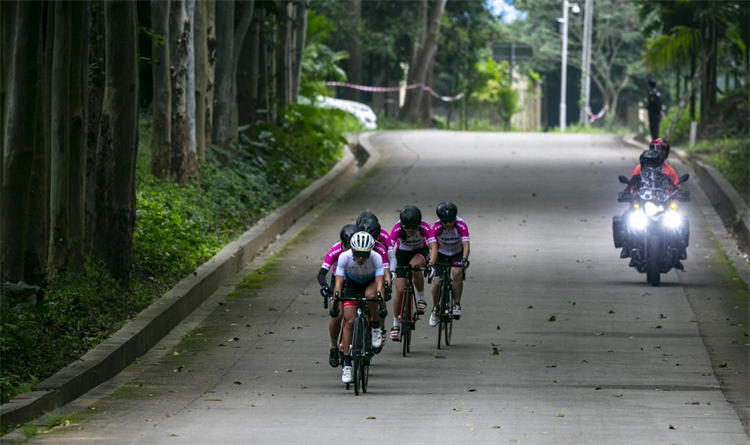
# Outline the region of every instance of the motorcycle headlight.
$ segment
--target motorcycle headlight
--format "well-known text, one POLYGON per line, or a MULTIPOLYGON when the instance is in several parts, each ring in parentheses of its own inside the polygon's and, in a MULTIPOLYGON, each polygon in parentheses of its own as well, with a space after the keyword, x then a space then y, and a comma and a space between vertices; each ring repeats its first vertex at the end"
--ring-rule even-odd
POLYGON ((641 211, 635 211, 630 213, 628 220, 628 225, 630 229, 637 230, 641 230, 645 229, 648 223, 648 219, 645 213, 641 211))
POLYGON ((674 211, 670 211, 665 214, 663 220, 664 225, 670 228, 675 229, 681 228, 682 220, 680 213, 674 211))
POLYGON ((646 202, 644 209, 647 215, 650 216, 654 216, 657 212, 662 211, 664 210, 662 206, 658 206, 656 205, 652 202, 646 202))
POLYGON ((669 205, 669 208, 672 210, 677 210, 678 208, 678 203, 675 201, 671 201, 669 205))

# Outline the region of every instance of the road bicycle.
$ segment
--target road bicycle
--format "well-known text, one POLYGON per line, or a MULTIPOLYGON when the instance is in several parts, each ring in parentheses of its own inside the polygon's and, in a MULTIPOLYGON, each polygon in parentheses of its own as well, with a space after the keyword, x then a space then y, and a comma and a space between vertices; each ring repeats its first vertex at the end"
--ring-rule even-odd
MULTIPOLYGON (((460 268, 465 270, 465 266, 461 264, 454 264, 446 263, 436 265, 436 274, 440 279, 440 286, 438 290, 437 301, 438 301, 437 314, 439 322, 438 327, 437 348, 441 349, 441 338, 443 339, 446 346, 450 346, 452 333, 453 313, 454 300, 453 289, 453 282, 451 268, 460 268)), ((428 282, 433 281, 430 278, 428 282)))
MULTIPOLYGON (((382 320, 388 314, 383 300, 379 292, 375 298, 366 298, 363 293, 353 293, 347 297, 336 295, 334 299, 334 304, 339 301, 343 302, 348 301, 356 302, 356 316, 353 321, 352 332, 352 342, 350 346, 350 354, 353 371, 353 382, 355 396, 356 395, 367 392, 370 360, 374 354, 371 337, 371 333, 369 319, 369 311, 367 307, 367 302, 377 302, 379 307, 379 314, 382 320)), ((350 389, 350 384, 346 383, 346 388, 350 389)))
POLYGON ((400 322, 399 337, 402 344, 402 355, 405 357, 410 350, 411 338, 412 331, 414 330, 416 321, 420 318, 417 312, 414 287, 413 282, 413 272, 425 272, 428 268, 421 266, 405 265, 407 266, 398 266, 397 269, 406 270, 406 275, 407 283, 402 293, 401 305, 398 315, 400 322))

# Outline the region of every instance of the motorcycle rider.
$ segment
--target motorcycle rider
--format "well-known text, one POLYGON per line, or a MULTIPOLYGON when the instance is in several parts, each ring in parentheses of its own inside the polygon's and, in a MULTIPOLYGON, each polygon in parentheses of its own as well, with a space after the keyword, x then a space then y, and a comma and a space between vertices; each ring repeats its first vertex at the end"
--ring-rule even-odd
MULTIPOLYGON (((679 188, 678 181, 679 181, 678 176, 674 168, 665 162, 670 152, 670 145, 666 140, 659 138, 655 138, 649 145, 649 150, 656 150, 659 152, 661 160, 657 166, 661 165, 661 172, 670 177, 675 187, 679 188)), ((636 166, 631 174, 631 179, 635 176, 640 174, 644 156, 648 150, 641 154, 641 162, 636 166)))

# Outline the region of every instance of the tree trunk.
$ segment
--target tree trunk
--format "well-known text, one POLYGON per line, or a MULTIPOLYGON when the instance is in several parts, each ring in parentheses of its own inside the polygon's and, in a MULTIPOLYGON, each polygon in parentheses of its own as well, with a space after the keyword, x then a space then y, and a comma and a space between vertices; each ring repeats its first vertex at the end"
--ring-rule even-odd
MULTIPOLYGON (((232 99, 231 103, 232 107, 231 116, 232 118, 231 125, 233 136, 233 140, 237 142, 239 124, 238 111, 239 90, 237 80, 241 53, 253 16, 255 3, 254 0, 246 0, 241 4, 242 6, 239 12, 240 17, 234 32, 234 49, 232 63, 232 99)), ((241 88, 247 88, 244 84, 241 88)))
POLYGON ((250 30, 243 43, 241 53, 238 60, 237 75, 237 94, 238 122, 240 126, 249 125, 251 136, 253 133, 253 126, 254 110, 257 106, 256 100, 257 98, 258 62, 258 49, 259 29, 257 21, 254 20, 251 25, 250 30))
MULTIPOLYGON (((347 48, 349 55, 347 62, 347 81, 354 84, 362 84, 362 50, 359 32, 359 26, 361 19, 361 0, 347 0, 347 8, 353 25, 349 32, 349 37, 347 40, 347 48)), ((360 91, 352 88, 347 88, 345 95, 346 99, 358 102, 362 100, 360 91)))
POLYGON ((688 98, 692 96, 701 78, 703 71, 702 65, 699 69, 695 70, 695 72, 688 88, 683 95, 679 103, 679 107, 664 135, 664 139, 669 139, 688 103, 688 98))
POLYGON ((88 74, 89 11, 90 5, 88 1, 75 1, 72 7, 72 30, 70 72, 71 87, 70 110, 70 207, 69 215, 70 243, 69 266, 76 271, 83 270, 84 249, 86 169, 87 137, 88 125, 87 113, 88 99, 88 74))
MULTIPOLYGON (((424 127, 432 127, 432 95, 425 91, 422 97, 420 105, 420 110, 421 118, 424 127)), ((429 67, 427 72, 426 85, 432 87, 434 84, 433 69, 434 63, 434 59, 430 61, 429 67)))
POLYGON ((154 62, 152 66, 153 86, 153 117, 151 147, 152 154, 151 163, 151 173, 156 177, 163 180, 169 180, 170 174, 171 132, 171 108, 170 51, 170 28, 169 24, 170 8, 170 0, 151 0, 151 25, 154 32, 164 37, 163 43, 155 41, 151 51, 154 62))
MULTIPOLYGON (((13 41, 13 24, 16 19, 16 2, 0 2, 0 67, 11 67, 13 41)), ((7 105, 7 99, 8 95, 7 90, 9 78, 9 70, 4 69, 0 71, 0 147, 5 140, 5 120, 7 105)), ((2 184, 3 172, 3 152, 0 148, 0 184, 2 184)))
MULTIPOLYGON (((261 45, 260 54, 261 60, 260 65, 262 69, 262 81, 260 87, 259 93, 265 112, 264 122, 276 122, 276 102, 271 99, 275 97, 275 87, 276 83, 275 79, 276 69, 275 59, 276 43, 274 38, 276 34, 274 26, 279 26, 271 24, 270 29, 266 26, 262 26, 261 31, 261 45)), ((262 19, 261 23, 265 22, 262 19)))
POLYGON ((702 50, 702 58, 703 56, 702 68, 703 72, 702 77, 701 92, 699 134, 703 134, 705 130, 711 123, 711 117, 714 112, 717 94, 716 81, 717 40, 716 33, 716 23, 711 19, 705 26, 702 35, 703 39, 702 50))
MULTIPOLYGON (((414 71, 413 82, 425 84, 427 76, 427 70, 434 59, 437 49, 440 22, 447 0, 436 0, 431 13, 423 48, 421 49, 417 58, 417 65, 410 68, 410 72, 414 71)), ((404 106, 403 115, 404 119, 411 122, 416 122, 419 117, 419 107, 423 93, 422 88, 417 88, 407 92, 406 101, 404 106)))
POLYGON ((6 128, 3 143, 3 165, 2 186, 0 193, 0 280, 13 282, 24 281, 26 227, 30 224, 26 219, 30 180, 34 158, 34 145, 36 129, 37 97, 40 90, 37 58, 42 30, 42 4, 37 2, 19 2, 16 9, 13 43, 13 51, 9 53, 8 92, 5 119, 6 128))
POLYGON ((171 82, 172 99, 171 104, 171 144, 170 167, 170 180, 185 185, 189 177, 195 176, 195 148, 193 144, 195 132, 194 121, 190 116, 192 111, 194 117, 194 67, 191 61, 192 24, 188 12, 190 0, 174 0, 171 5, 170 20, 170 46, 171 82), (192 110, 190 108, 191 96, 193 97, 192 110))
POLYGON ((215 0, 206 0, 205 2, 207 9, 207 21, 206 25, 208 60, 207 82, 206 89, 206 107, 205 130, 206 145, 207 147, 214 143, 212 138, 213 132, 213 123, 214 109, 213 109, 215 86, 216 41, 215 14, 215 0))
POLYGON ((186 126, 188 131, 187 136, 187 144, 185 148, 185 164, 184 169, 188 178, 198 178, 197 162, 196 119, 196 85, 195 66, 194 33, 195 0, 186 0, 185 3, 187 24, 185 26, 185 32, 184 41, 186 45, 186 87, 185 91, 186 99, 186 126))
POLYGON ((301 80, 301 66, 306 40, 307 20, 308 10, 306 5, 298 5, 296 9, 297 11, 294 30, 295 40, 294 38, 295 45, 294 49, 293 70, 292 101, 296 103, 300 88, 301 80))
POLYGON ((52 275, 66 268, 69 244, 69 220, 68 207, 70 199, 70 122, 69 118, 70 106, 70 72, 72 11, 69 1, 59 1, 54 4, 55 10, 51 100, 51 131, 50 198, 50 223, 48 269, 48 274, 52 275))
POLYGON ((280 108, 285 109, 291 105, 291 54, 290 47, 291 37, 290 33, 291 29, 291 11, 293 7, 292 3, 288 0, 277 0, 277 15, 278 19, 277 28, 276 63, 276 97, 280 108))
POLYGON ((100 142, 108 154, 106 167, 109 200, 103 210, 107 213, 106 224, 102 231, 108 244, 104 259, 110 271, 123 287, 128 285, 131 265, 131 249, 135 216, 135 169, 138 135, 138 108, 136 10, 136 2, 124 1, 109 1, 105 3, 106 73, 106 83, 101 121, 100 142))
POLYGON ((233 107, 231 102, 235 100, 232 89, 232 82, 234 69, 232 65, 234 50, 234 2, 228 1, 216 1, 216 47, 215 84, 213 106, 213 143, 223 147, 234 141, 235 136, 231 127, 233 107))
POLYGON ((106 199, 105 191, 106 187, 104 174, 105 156, 98 142, 106 73, 104 64, 105 56, 104 39, 92 37, 104 35, 104 4, 99 2, 91 2, 91 30, 92 36, 88 60, 89 80, 87 139, 86 168, 85 249, 87 253, 103 258, 100 253, 105 246, 97 245, 100 238, 96 234, 103 222, 98 221, 102 214, 106 199))
POLYGON ((208 80, 209 63, 208 56, 207 33, 208 3, 204 1, 199 1, 196 6, 195 13, 195 72, 196 86, 195 90, 196 116, 196 143, 197 159, 199 164, 205 163, 206 145, 206 104, 208 80))

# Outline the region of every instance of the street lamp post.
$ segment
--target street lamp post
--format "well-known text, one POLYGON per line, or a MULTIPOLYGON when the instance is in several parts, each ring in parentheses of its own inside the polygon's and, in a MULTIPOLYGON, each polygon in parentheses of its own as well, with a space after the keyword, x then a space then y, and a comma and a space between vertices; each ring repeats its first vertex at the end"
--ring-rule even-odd
POLYGON ((566 111, 566 92, 567 70, 567 49, 568 27, 568 9, 570 8, 573 14, 577 15, 580 11, 578 4, 569 2, 568 0, 563 0, 563 17, 559 20, 562 25, 562 43, 561 78, 561 90, 560 113, 559 124, 561 133, 565 131, 566 111))

